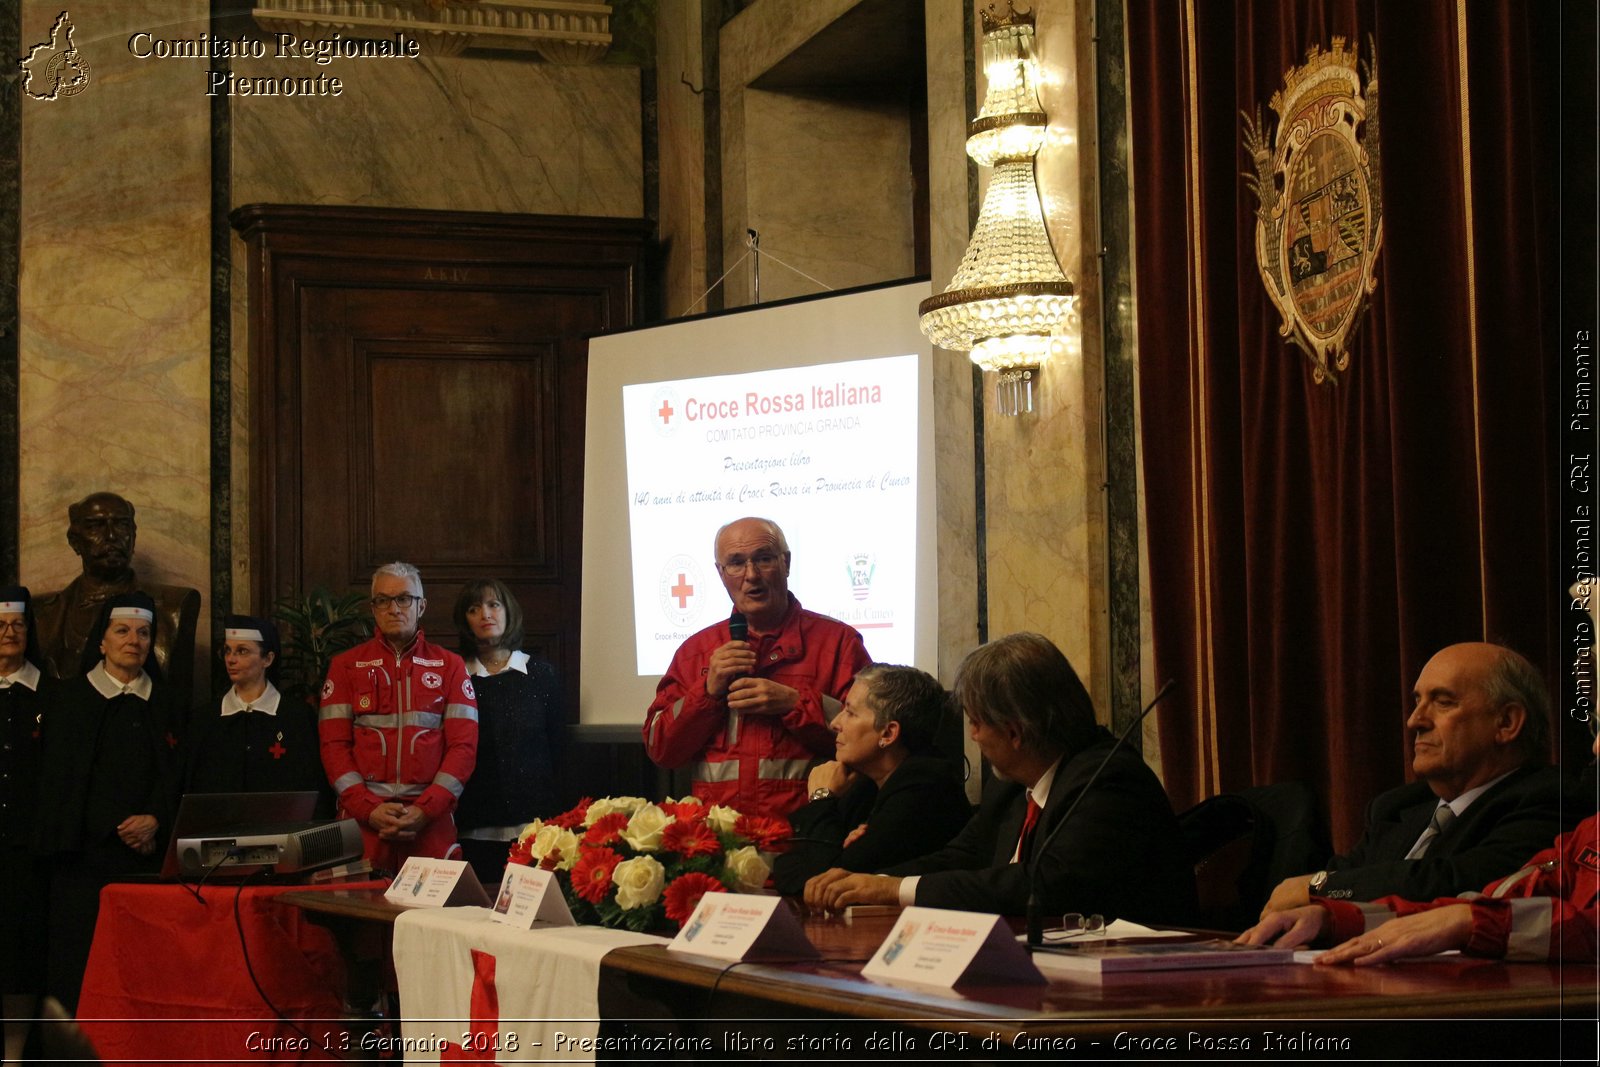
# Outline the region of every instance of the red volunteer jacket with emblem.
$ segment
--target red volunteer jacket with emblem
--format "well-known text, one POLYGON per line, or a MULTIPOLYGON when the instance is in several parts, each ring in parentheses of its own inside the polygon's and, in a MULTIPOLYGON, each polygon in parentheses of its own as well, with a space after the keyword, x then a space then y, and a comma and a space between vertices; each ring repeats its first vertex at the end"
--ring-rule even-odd
POLYGON ((709 804, 729 805, 743 814, 783 816, 805 804, 807 771, 814 760, 833 756, 835 745, 828 723, 837 712, 856 674, 870 662, 859 632, 843 622, 804 609, 791 593, 789 610, 774 635, 749 635, 759 657, 755 675, 798 690, 798 704, 785 716, 739 714, 705 691, 711 653, 732 639, 726 619, 692 635, 679 647, 647 713, 643 734, 648 753, 659 766, 673 768, 692 762, 693 794, 709 804))
POLYGON ((1418 903, 1391 896, 1366 904, 1320 899, 1315 901, 1330 912, 1333 942, 1340 943, 1390 919, 1451 904, 1466 903, 1471 907, 1473 925, 1464 952, 1476 956, 1513 959, 1596 959, 1597 950, 1597 907, 1600 903, 1600 815, 1594 815, 1557 839, 1552 847, 1536 854, 1523 869, 1486 887, 1483 894, 1418 903))
POLYGON ((377 805, 395 799, 420 808, 434 821, 452 812, 475 766, 478 732, 477 707, 471 682, 460 656, 427 642, 420 630, 410 647, 399 658, 379 636, 334 658, 322 694, 318 728, 323 766, 344 810, 365 825, 377 805))

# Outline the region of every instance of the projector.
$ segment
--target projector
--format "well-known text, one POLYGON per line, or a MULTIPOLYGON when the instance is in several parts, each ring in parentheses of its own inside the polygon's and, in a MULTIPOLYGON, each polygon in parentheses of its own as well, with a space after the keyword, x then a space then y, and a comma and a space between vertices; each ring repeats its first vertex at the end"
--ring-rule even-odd
POLYGON ((242 876, 268 870, 280 875, 307 871, 360 857, 364 850, 358 822, 350 818, 262 828, 254 831, 179 837, 175 846, 179 869, 184 877, 224 874, 242 876))

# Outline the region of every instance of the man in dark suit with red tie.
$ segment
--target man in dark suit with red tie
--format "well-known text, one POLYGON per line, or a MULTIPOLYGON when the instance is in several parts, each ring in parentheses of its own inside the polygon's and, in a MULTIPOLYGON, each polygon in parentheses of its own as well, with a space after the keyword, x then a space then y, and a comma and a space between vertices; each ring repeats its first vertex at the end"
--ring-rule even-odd
POLYGON ((1306 905, 1313 898, 1371 900, 1390 895, 1424 901, 1476 889, 1511 871, 1593 810, 1593 797, 1586 808, 1556 768, 1548 765, 1549 699, 1541 674, 1526 658, 1508 648, 1483 642, 1447 646, 1428 661, 1417 679, 1406 728, 1412 742, 1415 781, 1382 794, 1370 806, 1364 836, 1348 855, 1332 857, 1324 870, 1287 879, 1275 889, 1261 915, 1306 905))
POLYGON ((1194 882, 1176 819, 1161 785, 1137 752, 1125 747, 1115 752, 1091 786, 1090 781, 1116 740, 1096 723, 1089 695, 1065 657, 1046 637, 1018 632, 971 652, 958 671, 953 692, 968 720, 973 739, 995 771, 980 808, 960 834, 943 849, 878 874, 854 874, 834 868, 806 885, 806 903, 831 910, 855 904, 908 904, 1013 915, 1024 914, 1032 887, 1045 914, 1075 912, 1153 923, 1178 923, 1191 917, 1195 904, 1194 882))

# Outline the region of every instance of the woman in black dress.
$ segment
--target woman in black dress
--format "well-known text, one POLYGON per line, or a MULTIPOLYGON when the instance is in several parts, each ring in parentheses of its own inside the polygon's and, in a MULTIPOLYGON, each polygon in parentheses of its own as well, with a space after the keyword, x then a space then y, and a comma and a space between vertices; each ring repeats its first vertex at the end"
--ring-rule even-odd
MULTIPOLYGON (((43 674, 28 589, 22 586, 0 587, 0 873, 0 967, 0 995, 3 999, 3 1018, 18 1021, 35 1017, 37 996, 43 991, 47 870, 33 847, 40 760, 40 723, 55 683, 43 674)), ((19 1061, 25 1026, 7 1024, 5 1061, 19 1061)))
POLYGON ((155 603, 148 595, 136 592, 108 598, 79 660, 83 674, 64 682, 42 722, 43 753, 38 844, 53 855, 47 989, 70 1010, 75 1010, 93 937, 101 888, 120 877, 156 871, 177 801, 178 767, 171 701, 152 651, 156 627, 155 603))
POLYGON ((328 794, 326 808, 331 812, 331 796, 321 765, 315 716, 311 706, 284 701, 275 684, 280 643, 278 632, 271 620, 244 615, 229 615, 226 619, 222 658, 231 685, 218 702, 196 713, 191 724, 192 739, 186 739, 186 793, 316 791, 328 794))
POLYGON ((458 597, 453 614, 468 672, 472 675, 479 710, 479 735, 476 767, 463 792, 456 816, 463 854, 482 882, 499 883, 509 848, 526 822, 556 811, 555 767, 563 738, 564 719, 556 673, 550 664, 530 657, 520 649, 523 637, 523 611, 509 589, 499 579, 487 578, 467 583, 458 597))
POLYGON ((858 674, 841 710, 829 724, 836 737, 836 759, 813 767, 808 778, 811 801, 790 816, 796 838, 787 851, 776 858, 773 874, 775 887, 788 896, 802 893, 806 880, 836 866, 852 871, 873 872, 936 851, 954 837, 972 814, 955 765, 931 753, 943 719, 949 714, 947 694, 935 678, 913 667, 873 664, 858 674))

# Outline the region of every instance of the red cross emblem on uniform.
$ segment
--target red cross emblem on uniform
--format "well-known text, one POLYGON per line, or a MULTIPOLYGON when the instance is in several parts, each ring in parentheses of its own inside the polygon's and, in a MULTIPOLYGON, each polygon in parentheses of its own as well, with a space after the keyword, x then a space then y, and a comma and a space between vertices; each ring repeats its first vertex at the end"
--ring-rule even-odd
POLYGON ((280 759, 286 754, 286 750, 283 746, 280 739, 271 746, 268 750, 275 760, 280 759))

